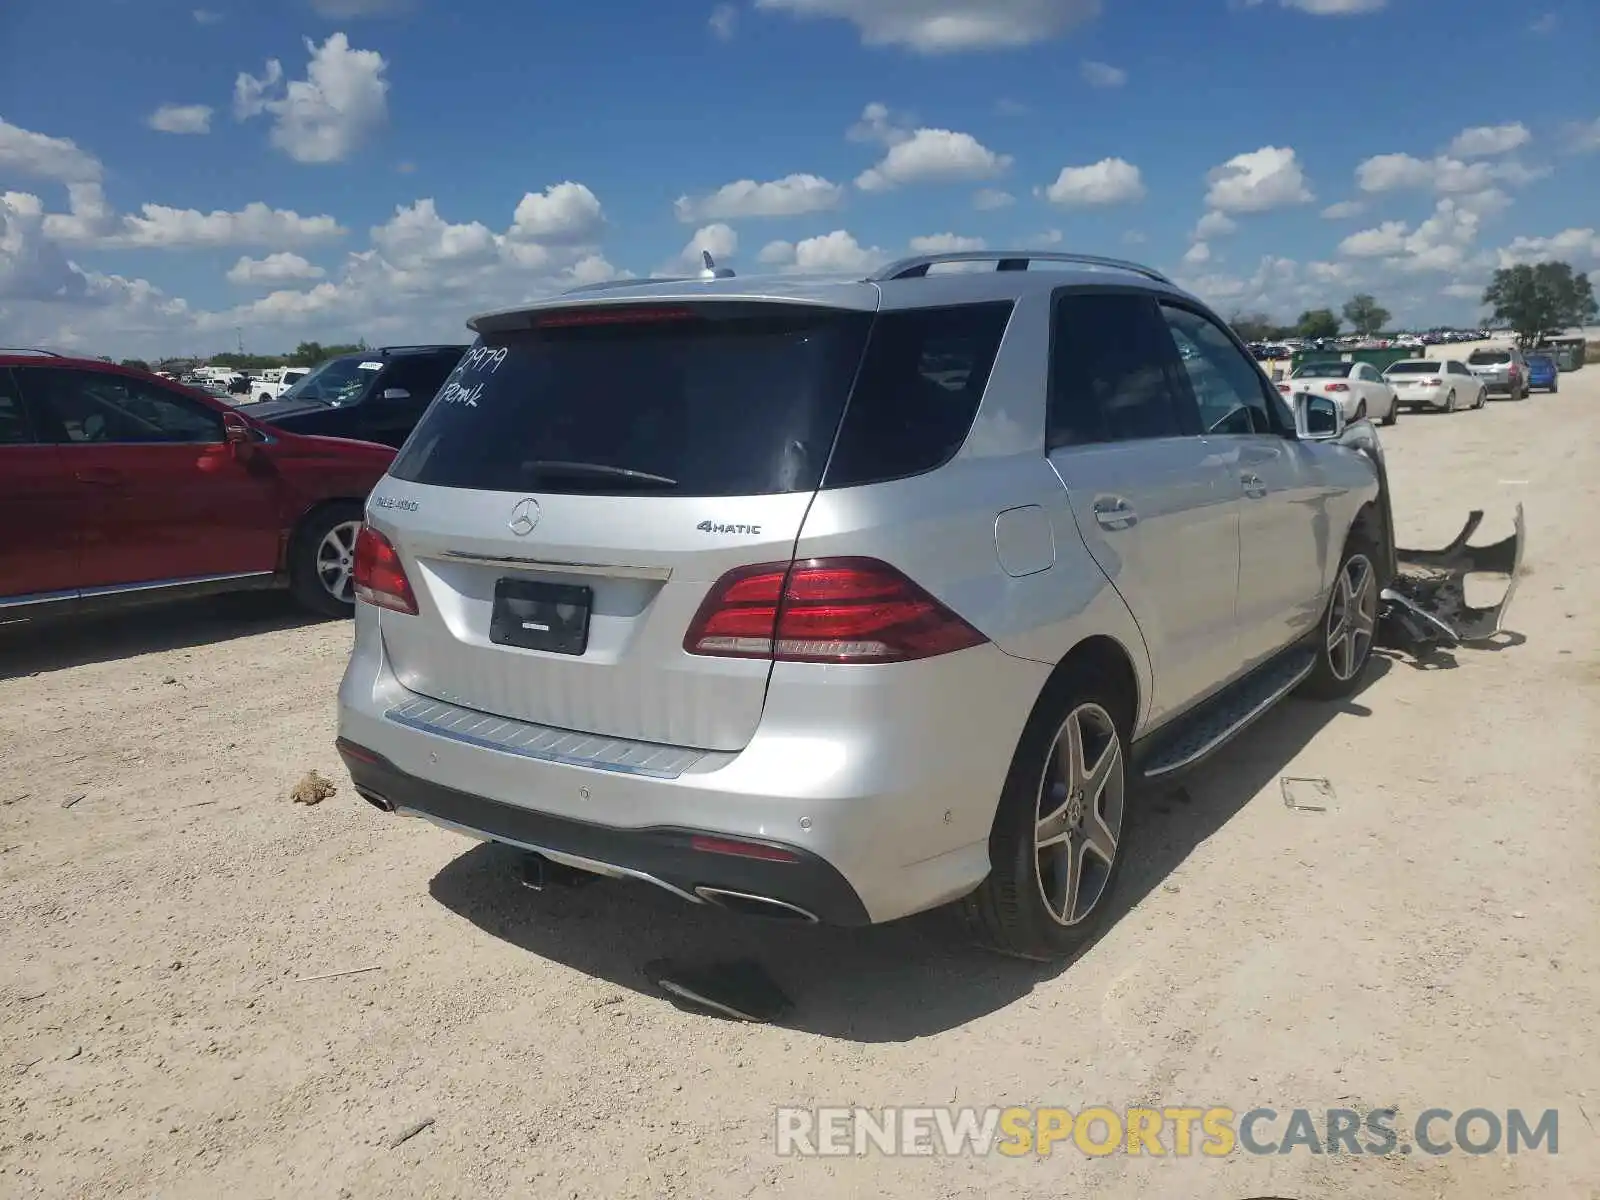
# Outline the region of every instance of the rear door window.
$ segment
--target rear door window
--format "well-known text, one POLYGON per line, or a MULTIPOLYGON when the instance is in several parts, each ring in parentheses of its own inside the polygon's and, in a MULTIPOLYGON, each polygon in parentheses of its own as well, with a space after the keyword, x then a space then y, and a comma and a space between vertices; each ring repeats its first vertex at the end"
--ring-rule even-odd
POLYGON ((23 406, 21 397, 9 369, 0 366, 0 446, 30 444, 35 440, 31 423, 23 406))
POLYGON ((550 310, 533 329, 488 333, 460 360, 392 467, 393 476, 420 484, 485 490, 585 494, 660 494, 702 497, 779 494, 818 488, 873 319, 870 313, 794 305, 720 303, 643 309, 623 307, 550 310))
POLYGON ((826 476, 825 487, 845 487, 909 477, 936 469, 957 454, 972 427, 1014 306, 1010 300, 958 306, 890 311, 877 316, 826 476))
POLYGON ((223 439, 221 415, 194 399, 132 378, 104 372, 29 367, 22 370, 23 384, 32 402, 42 410, 42 418, 54 423, 57 440, 70 444, 220 443, 223 439))
POLYGON ((1154 302, 1145 293, 1065 292, 1055 300, 1047 435, 1049 448, 1172 437, 1198 432, 1198 419, 1188 398, 1179 391, 1173 342, 1162 325, 1154 302))

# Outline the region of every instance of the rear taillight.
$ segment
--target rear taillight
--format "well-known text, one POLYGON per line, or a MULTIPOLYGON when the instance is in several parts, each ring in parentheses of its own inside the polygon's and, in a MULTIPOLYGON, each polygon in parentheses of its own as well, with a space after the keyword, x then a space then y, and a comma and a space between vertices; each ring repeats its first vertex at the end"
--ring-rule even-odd
POLYGON ((1340 393, 1350 391, 1349 385, 1344 383, 1330 383, 1325 385, 1324 390, 1330 393, 1340 393))
POLYGON ((417 615, 418 610, 414 594, 397 551, 386 537, 369 526, 363 525, 358 534, 355 548, 353 578, 356 597, 374 606, 409 615, 417 615))
POLYGON ((685 651, 698 655, 822 663, 887 663, 923 659, 983 644, 987 638, 897 570, 881 561, 863 558, 830 558, 758 565, 731 571, 713 586, 691 624, 683 643, 685 651))
POLYGON ((1276 385, 1279 392, 1284 394, 1288 394, 1292 391, 1290 385, 1282 383, 1276 385))
POLYGON ((1424 386, 1436 387, 1443 386, 1444 382, 1442 378, 1431 378, 1424 381, 1424 386))

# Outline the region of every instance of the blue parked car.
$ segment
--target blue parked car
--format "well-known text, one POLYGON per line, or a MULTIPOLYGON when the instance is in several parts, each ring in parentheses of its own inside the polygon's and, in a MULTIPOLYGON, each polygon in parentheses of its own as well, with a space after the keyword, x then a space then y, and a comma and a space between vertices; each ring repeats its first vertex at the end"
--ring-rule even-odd
POLYGON ((1529 389, 1545 389, 1552 393, 1558 392, 1558 365, 1553 355, 1541 354, 1529 354, 1526 359, 1529 376, 1529 389))

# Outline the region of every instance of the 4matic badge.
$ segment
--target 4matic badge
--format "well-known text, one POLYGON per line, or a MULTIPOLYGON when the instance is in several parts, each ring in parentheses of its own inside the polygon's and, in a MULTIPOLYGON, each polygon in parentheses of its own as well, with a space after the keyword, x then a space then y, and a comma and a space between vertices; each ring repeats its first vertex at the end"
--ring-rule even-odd
POLYGON ((708 520, 700 522, 696 527, 697 530, 702 532, 747 535, 757 536, 761 534, 763 528, 759 525, 727 524, 708 520))

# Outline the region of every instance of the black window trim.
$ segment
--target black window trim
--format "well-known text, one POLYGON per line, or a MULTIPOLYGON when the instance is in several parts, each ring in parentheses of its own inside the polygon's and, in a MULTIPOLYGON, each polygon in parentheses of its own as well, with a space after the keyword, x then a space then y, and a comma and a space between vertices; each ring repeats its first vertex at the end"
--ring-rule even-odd
MULTIPOLYGON (((1286 420, 1283 399, 1276 386, 1244 344, 1226 322, 1202 305, 1181 296, 1157 296, 1158 305, 1174 307, 1207 321, 1217 327, 1251 367, 1259 383, 1267 411, 1275 426, 1271 431, 1246 434, 1208 433, 1206 437, 1253 437, 1274 436, 1291 441, 1298 440, 1292 420, 1286 420)), ((1198 414, 1198 400, 1194 395, 1187 371, 1183 371, 1182 384, 1193 408, 1198 414)))
POLYGON ((90 447, 218 446, 226 444, 226 414, 200 401, 186 391, 159 385, 142 378, 115 371, 98 370, 83 364, 60 365, 42 363, 21 365, 13 370, 25 408, 32 410, 36 442, 66 449, 90 447), (35 396, 30 396, 26 381, 28 373, 52 371, 103 376, 114 380, 135 382, 154 389, 172 398, 177 402, 203 411, 216 419, 218 435, 215 439, 197 440, 166 439, 146 441, 101 440, 90 442, 71 440, 57 414, 35 396))
POLYGON ((26 447, 50 445, 41 435, 41 424, 29 401, 13 368, 6 366, 0 368, 0 388, 9 382, 12 394, 16 399, 25 439, 19 442, 0 442, 0 449, 11 447, 26 447))
MULTIPOLYGON (((1089 449, 1101 446, 1135 444, 1132 440, 1111 439, 1099 442, 1080 443, 1058 442, 1052 435, 1052 414, 1056 411, 1058 378, 1056 367, 1056 351, 1059 331, 1058 310, 1062 299, 1080 295, 1133 295, 1145 300, 1149 332, 1165 332, 1165 324, 1158 307, 1167 295, 1141 286, 1122 283, 1075 283, 1053 289, 1050 294, 1046 400, 1044 411, 1044 444, 1046 456, 1057 451, 1089 449)), ((1200 437, 1202 432, 1198 406, 1172 339, 1166 336, 1158 339, 1152 350, 1160 359, 1178 426, 1176 437, 1200 437)))

